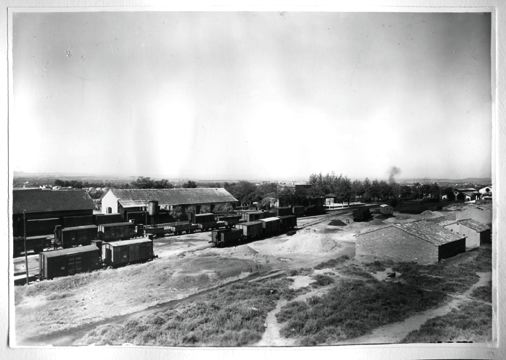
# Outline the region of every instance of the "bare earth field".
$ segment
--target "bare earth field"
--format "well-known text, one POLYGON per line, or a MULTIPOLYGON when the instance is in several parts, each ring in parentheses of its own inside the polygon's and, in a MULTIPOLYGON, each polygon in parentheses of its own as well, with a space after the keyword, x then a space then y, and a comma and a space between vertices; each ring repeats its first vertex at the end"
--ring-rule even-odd
MULTIPOLYGON (((354 260, 354 241, 357 233, 395 221, 400 222, 427 217, 440 217, 436 212, 417 215, 398 214, 391 219, 375 219, 367 223, 353 223, 349 212, 341 211, 335 214, 298 219, 299 230, 293 236, 283 235, 239 246, 220 249, 209 247, 209 232, 155 239, 155 253, 159 257, 150 262, 114 269, 103 270, 15 287, 15 313, 16 341, 17 345, 135 344, 177 346, 302 345, 458 341, 474 341, 485 342, 491 340, 491 247, 473 250, 436 265, 420 266, 415 264, 381 263, 363 264, 354 260), (386 277, 394 271, 395 278, 386 277)), ((459 218, 491 219, 490 207, 467 205, 445 211, 443 215, 454 214, 459 218)))

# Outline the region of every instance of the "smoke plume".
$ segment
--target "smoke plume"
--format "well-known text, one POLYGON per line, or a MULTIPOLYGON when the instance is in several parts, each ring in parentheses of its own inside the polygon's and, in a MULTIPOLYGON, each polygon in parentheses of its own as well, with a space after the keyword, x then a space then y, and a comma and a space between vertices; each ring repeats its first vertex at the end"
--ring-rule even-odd
POLYGON ((389 183, 395 183, 395 176, 399 174, 400 174, 401 171, 400 168, 396 167, 397 166, 392 166, 389 171, 389 183))

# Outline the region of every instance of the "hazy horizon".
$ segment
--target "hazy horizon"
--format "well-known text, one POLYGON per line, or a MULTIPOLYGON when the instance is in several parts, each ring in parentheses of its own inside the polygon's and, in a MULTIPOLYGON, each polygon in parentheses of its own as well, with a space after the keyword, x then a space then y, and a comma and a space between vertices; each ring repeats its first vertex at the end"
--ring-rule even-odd
POLYGON ((392 166, 400 168, 399 178, 491 178, 491 131, 490 14, 470 13, 193 13, 161 12, 23 13, 13 15, 12 78, 14 91, 9 112, 11 168, 16 171, 99 174, 197 179, 306 179, 312 173, 334 173, 356 178, 386 179, 392 166))

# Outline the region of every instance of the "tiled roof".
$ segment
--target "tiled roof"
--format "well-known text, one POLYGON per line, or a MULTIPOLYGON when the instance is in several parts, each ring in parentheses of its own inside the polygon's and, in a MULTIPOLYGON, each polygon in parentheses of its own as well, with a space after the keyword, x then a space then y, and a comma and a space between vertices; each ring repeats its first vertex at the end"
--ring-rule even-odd
POLYGON ((111 189, 112 193, 119 199, 120 204, 124 207, 142 207, 146 206, 150 200, 156 200, 161 206, 172 205, 185 205, 208 204, 224 203, 237 202, 237 199, 232 196, 228 191, 222 188, 179 188, 175 189, 111 189))
POLYGON ((478 232, 482 232, 490 229, 491 228, 487 225, 479 222, 472 219, 463 219, 458 221, 459 223, 465 226, 478 232))
POLYGON ((400 227, 404 230, 420 238, 432 243, 436 245, 442 245, 451 242, 459 240, 463 238, 463 236, 458 235, 448 230, 443 227, 429 222, 423 221, 418 221, 404 224, 400 227))
POLYGON ((418 238, 438 246, 464 238, 440 226, 430 222, 424 221, 414 221, 416 222, 406 223, 401 225, 395 224, 390 225, 361 233, 357 235, 359 237, 366 234, 388 231, 392 229, 397 229, 405 232, 418 238))
POLYGON ((49 190, 23 190, 13 190, 13 214, 22 214, 24 210, 27 213, 54 212, 61 211, 84 210, 93 210, 94 206, 93 201, 84 190, 61 190, 57 191, 49 190))

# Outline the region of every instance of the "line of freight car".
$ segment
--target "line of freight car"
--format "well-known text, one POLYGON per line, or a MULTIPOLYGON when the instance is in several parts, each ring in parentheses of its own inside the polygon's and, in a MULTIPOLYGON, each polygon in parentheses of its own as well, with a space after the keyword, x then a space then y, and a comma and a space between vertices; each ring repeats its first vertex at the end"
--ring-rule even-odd
POLYGON ((72 275, 77 273, 94 271, 109 266, 116 267, 139 262, 149 261, 155 257, 153 250, 153 241, 144 238, 142 239, 134 239, 107 243, 103 243, 99 240, 90 245, 58 250, 47 251, 39 253, 39 279, 50 279, 57 277, 72 275))
POLYGON ((274 236, 291 231, 297 226, 297 219, 295 215, 284 215, 286 216, 271 217, 254 221, 240 223, 236 224, 236 229, 225 229, 213 230, 210 242, 214 244, 217 247, 231 246, 238 245, 257 240, 274 236))

